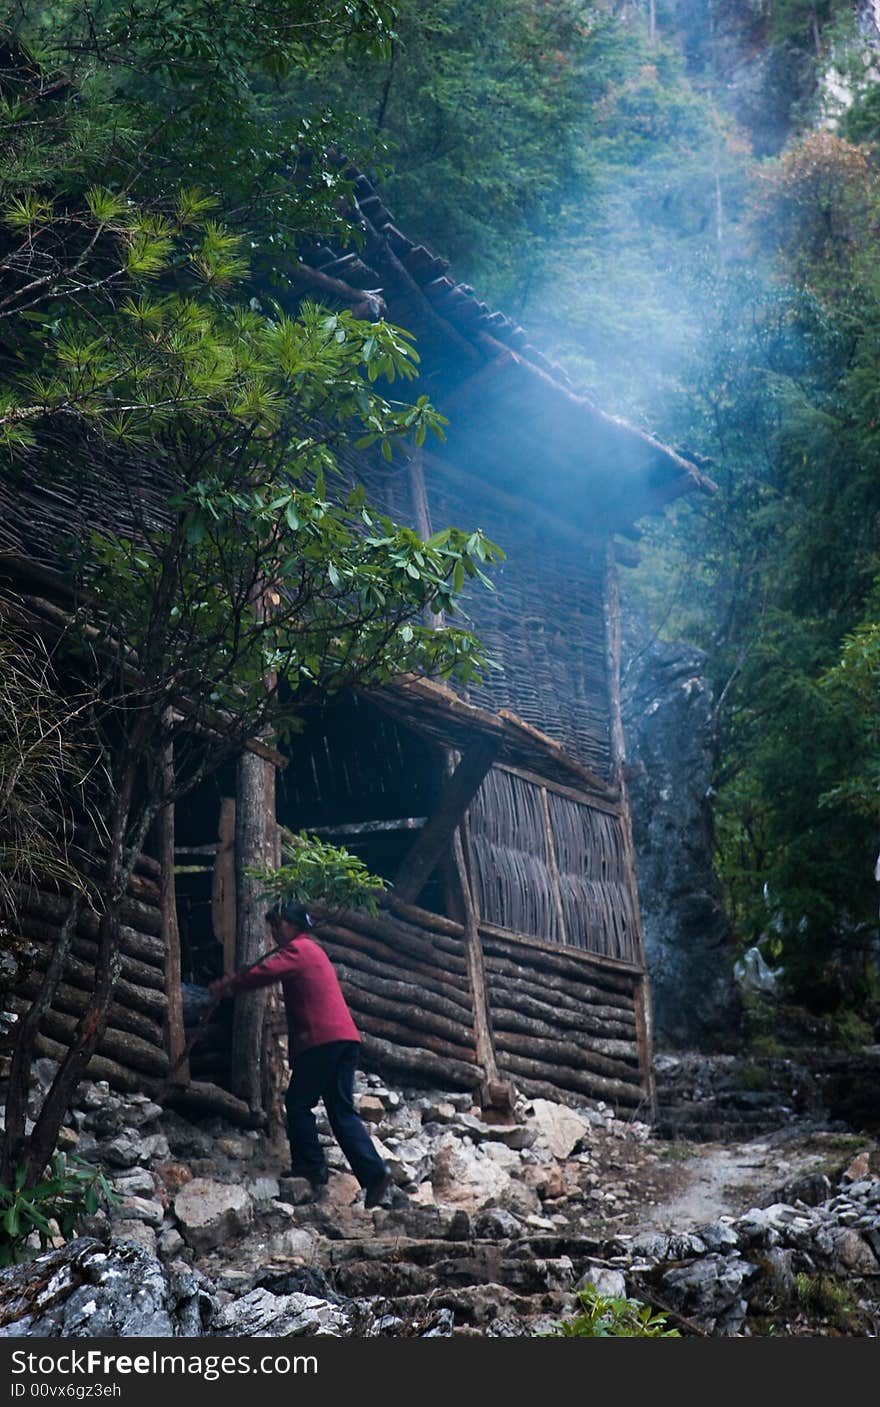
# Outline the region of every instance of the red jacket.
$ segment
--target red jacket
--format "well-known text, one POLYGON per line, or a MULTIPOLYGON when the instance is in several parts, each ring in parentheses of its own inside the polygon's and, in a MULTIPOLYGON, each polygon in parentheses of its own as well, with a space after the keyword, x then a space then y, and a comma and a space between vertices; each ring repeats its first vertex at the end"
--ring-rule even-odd
POLYGON ((321 947, 304 933, 300 933, 282 948, 269 956, 253 968, 231 978, 228 991, 248 991, 281 980, 287 1018, 290 1059, 308 1049, 335 1041, 359 1041, 360 1037, 344 998, 333 966, 321 947))

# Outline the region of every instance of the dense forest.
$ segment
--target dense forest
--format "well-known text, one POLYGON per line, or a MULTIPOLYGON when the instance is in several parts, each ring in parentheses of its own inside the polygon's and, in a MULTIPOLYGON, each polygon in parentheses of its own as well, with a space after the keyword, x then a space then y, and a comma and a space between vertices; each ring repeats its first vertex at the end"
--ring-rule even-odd
MULTIPOLYGON (((420 664, 469 671, 478 648, 466 631, 438 648, 416 623, 426 601, 440 609, 495 550, 464 530, 422 563, 411 540, 373 540, 381 562, 359 559, 358 502, 325 510, 324 480, 341 440, 381 443, 389 458, 398 439, 442 432, 442 420, 424 398, 399 403, 379 387, 416 373, 418 358, 405 334, 345 315, 291 314, 286 268, 302 243, 325 231, 345 240, 346 157, 371 174, 407 231, 453 262, 454 272, 519 321, 600 403, 704 461, 719 493, 644 524, 642 560, 625 589, 656 632, 701 646, 715 692, 715 858, 740 949, 756 943, 790 975, 794 994, 864 1040, 876 983, 876 856, 880 757, 876 688, 880 663, 880 404, 880 310, 876 250, 880 197, 877 35, 872 8, 848 0, 652 1, 647 5, 528 0, 285 3, 267 8, 236 3, 21 3, 4 6, 0 83, 5 140, 0 160, 4 338, 0 424, 8 483, 86 457, 189 455, 179 543, 199 550, 197 580, 177 578, 194 603, 246 519, 252 566, 275 514, 306 537, 315 562, 334 560, 336 599, 359 590, 360 614, 346 628, 373 627, 387 605, 398 632, 390 646, 376 629, 379 673, 420 664), (244 501, 217 470, 221 462, 254 474, 296 465, 296 487, 244 501), (336 444, 309 433, 316 413, 336 424, 336 444), (376 573, 401 577, 388 604, 376 573)), ((118 635, 142 650, 158 626, 137 612, 144 565, 105 540, 87 570, 127 583, 117 594, 118 635)), ((303 689, 328 687, 347 677, 320 628, 301 675, 303 689)), ((193 669, 216 676, 216 638, 193 669)), ((247 648, 238 662, 250 684, 261 676, 247 648)))

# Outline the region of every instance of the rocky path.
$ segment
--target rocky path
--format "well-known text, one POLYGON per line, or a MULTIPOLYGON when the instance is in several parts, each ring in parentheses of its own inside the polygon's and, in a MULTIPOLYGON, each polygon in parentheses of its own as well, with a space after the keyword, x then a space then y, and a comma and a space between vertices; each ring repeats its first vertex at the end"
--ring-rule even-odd
MULTIPOLYGON (((782 1104, 761 1106, 761 1131, 754 1132, 754 1113, 734 1141, 657 1136, 643 1124, 618 1120, 604 1107, 572 1109, 543 1100, 520 1100, 514 1120, 489 1123, 464 1095, 393 1090, 371 1075, 361 1082, 360 1105, 395 1179, 385 1205, 366 1213, 358 1187, 329 1138, 330 1197, 319 1205, 308 1200, 308 1184, 277 1176, 286 1159, 284 1147, 214 1122, 196 1125, 137 1096, 119 1097, 100 1085, 84 1085, 65 1140, 82 1155, 113 1170, 120 1205, 85 1228, 92 1237, 0 1275, 0 1335, 437 1336, 514 1337, 545 1333, 576 1307, 576 1290, 589 1282, 607 1295, 633 1295, 663 1308, 685 1333, 741 1337, 773 1333, 876 1336, 880 1315, 880 1149, 873 1138, 782 1104)), ((719 1104, 709 1089, 702 1103, 717 1124, 719 1104)), ((731 1070, 721 1064, 721 1096, 731 1070)))

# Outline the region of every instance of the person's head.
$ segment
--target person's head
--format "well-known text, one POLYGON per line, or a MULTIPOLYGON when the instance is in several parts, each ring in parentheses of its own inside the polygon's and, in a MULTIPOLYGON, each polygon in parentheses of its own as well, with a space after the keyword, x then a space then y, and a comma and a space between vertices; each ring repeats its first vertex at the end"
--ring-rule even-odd
POLYGON ((265 917, 273 932, 280 937, 292 937, 291 929, 296 933, 302 932, 312 927, 312 921, 303 902, 296 900, 275 903, 267 912, 265 917))

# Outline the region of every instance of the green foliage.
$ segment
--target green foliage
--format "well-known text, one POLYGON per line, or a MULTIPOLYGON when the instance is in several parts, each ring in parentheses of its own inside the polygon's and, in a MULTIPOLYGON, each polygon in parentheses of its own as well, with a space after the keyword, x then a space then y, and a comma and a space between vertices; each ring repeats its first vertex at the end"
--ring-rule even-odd
POLYGON ((576 1294, 580 1309, 570 1318, 561 1320, 549 1337, 646 1337, 650 1338, 681 1337, 679 1331, 666 1328, 667 1316, 654 1310, 651 1306, 633 1298, 604 1296, 598 1293, 594 1285, 588 1284, 576 1294))
POLYGON ((377 895, 389 887, 382 877, 370 873, 358 857, 341 847, 326 843, 303 831, 292 837, 284 849, 284 864, 278 868, 255 869, 248 871, 263 884, 266 899, 272 903, 298 902, 307 905, 319 904, 332 909, 361 909, 371 914, 378 912, 377 895))
POLYGON ((0 1266, 7 1266, 27 1259, 32 1252, 26 1243, 32 1234, 36 1233, 41 1247, 48 1245, 54 1236, 71 1237, 83 1217, 95 1214, 102 1205, 116 1206, 119 1201, 101 1170, 79 1158, 56 1153, 43 1177, 35 1185, 27 1185, 26 1169, 22 1167, 17 1170, 12 1187, 0 1184, 0 1266))

